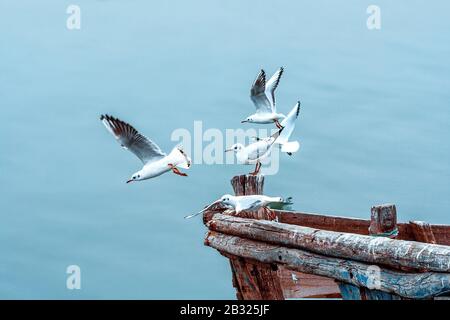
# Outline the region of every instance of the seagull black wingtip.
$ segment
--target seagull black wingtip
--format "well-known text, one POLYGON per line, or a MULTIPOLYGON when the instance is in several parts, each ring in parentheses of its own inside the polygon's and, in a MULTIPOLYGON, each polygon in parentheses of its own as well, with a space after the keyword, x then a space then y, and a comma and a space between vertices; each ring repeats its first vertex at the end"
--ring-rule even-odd
POLYGON ((103 114, 100 116, 100 120, 103 120, 101 121, 105 120, 110 121, 108 120, 115 119, 107 114, 103 114))
POLYGON ((297 103, 298 105, 296 115, 298 117, 301 107, 301 104, 299 100, 297 103))

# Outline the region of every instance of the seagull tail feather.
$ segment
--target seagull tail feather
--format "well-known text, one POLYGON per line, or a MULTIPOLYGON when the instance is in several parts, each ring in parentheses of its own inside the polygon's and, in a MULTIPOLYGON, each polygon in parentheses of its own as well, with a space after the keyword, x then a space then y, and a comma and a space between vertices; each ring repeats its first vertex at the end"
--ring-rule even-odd
POLYGON ((270 209, 279 210, 289 210, 293 209, 291 207, 293 203, 292 198, 293 197, 289 197, 285 198, 280 198, 280 201, 272 202, 269 203, 268 206, 270 209))
POLYGON ((281 144, 281 151, 287 153, 293 153, 298 151, 300 147, 300 143, 297 141, 293 141, 289 142, 285 142, 281 144))
POLYGON ((187 169, 189 169, 192 163, 192 162, 191 158, 187 155, 182 146, 176 146, 171 152, 169 157, 173 157, 173 161, 176 166, 180 168, 187 169))

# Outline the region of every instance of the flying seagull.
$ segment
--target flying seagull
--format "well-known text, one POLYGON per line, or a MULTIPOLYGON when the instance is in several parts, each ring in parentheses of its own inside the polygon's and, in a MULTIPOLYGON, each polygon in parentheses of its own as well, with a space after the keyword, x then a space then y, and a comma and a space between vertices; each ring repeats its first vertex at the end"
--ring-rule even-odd
POLYGON ((285 128, 282 128, 270 136, 265 138, 258 138, 257 141, 245 146, 239 143, 235 144, 230 148, 225 150, 225 152, 231 151, 235 152, 238 163, 249 165, 256 164, 255 171, 249 174, 253 175, 257 175, 259 173, 261 166, 261 160, 265 158, 270 155, 271 150, 275 142, 285 128))
POLYGON ((281 123, 282 128, 283 126, 283 131, 280 135, 275 141, 275 145, 276 144, 280 145, 282 153, 283 151, 290 155, 294 152, 298 151, 300 145, 298 141, 288 141, 295 127, 295 123, 300 111, 300 100, 296 104, 286 117, 281 123))
POLYGON ((101 115, 100 119, 108 130, 116 139, 124 149, 128 149, 138 157, 142 161, 144 165, 142 169, 133 174, 127 183, 144 180, 156 177, 166 172, 171 171, 176 174, 182 176, 187 176, 187 174, 181 172, 178 168, 188 169, 191 164, 191 160, 182 149, 181 147, 175 147, 168 155, 161 150, 153 141, 142 135, 133 127, 130 124, 108 115, 101 115))
POLYGON ((208 210, 214 206, 219 204, 227 208, 234 209, 236 214, 240 213, 242 211, 256 211, 260 208, 275 204, 285 203, 282 197, 271 197, 263 195, 234 196, 233 195, 225 194, 220 199, 215 201, 199 212, 191 215, 185 216, 185 219, 189 219, 203 213, 208 210))
POLYGON ((265 124, 274 122, 278 128, 281 128, 280 119, 285 119, 285 114, 277 113, 275 103, 275 91, 279 83, 280 78, 284 70, 281 66, 270 79, 266 83, 266 75, 264 70, 261 70, 253 84, 250 92, 250 96, 256 108, 256 113, 249 116, 244 120, 240 122, 242 123, 248 122, 251 123, 265 124))

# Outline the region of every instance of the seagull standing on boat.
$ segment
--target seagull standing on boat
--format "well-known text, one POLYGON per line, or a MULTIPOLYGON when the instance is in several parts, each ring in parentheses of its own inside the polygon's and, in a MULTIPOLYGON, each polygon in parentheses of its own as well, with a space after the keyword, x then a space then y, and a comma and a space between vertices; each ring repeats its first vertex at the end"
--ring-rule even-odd
POLYGON ((234 209, 236 214, 240 213, 242 211, 256 211, 262 207, 265 207, 271 204, 280 203, 284 203, 283 197, 271 197, 263 195, 234 196, 233 195, 225 194, 220 199, 215 201, 199 212, 191 215, 185 216, 185 219, 189 219, 203 213, 211 208, 216 205, 220 204, 227 208, 234 209))
POLYGON ((276 139, 274 143, 280 146, 282 152, 286 152, 288 155, 292 155, 292 153, 297 152, 301 144, 297 141, 288 141, 295 127, 295 123, 300 111, 300 100, 296 104, 286 117, 281 123, 283 130, 278 138, 276 139))
POLYGON ((169 171, 181 176, 188 176, 180 171, 179 168, 188 169, 191 164, 191 160, 180 147, 175 147, 168 155, 161 150, 153 141, 142 135, 133 127, 130 124, 108 115, 101 115, 100 119, 108 130, 116 139, 124 149, 128 149, 138 157, 142 161, 144 165, 142 169, 133 174, 127 183, 144 180, 156 177, 169 171))
POLYGON ((258 138, 257 141, 245 146, 239 143, 235 144, 230 148, 225 150, 226 153, 231 151, 235 152, 238 163, 247 165, 256 164, 255 171, 249 174, 253 175, 257 175, 259 173, 261 166, 261 161, 270 155, 271 150, 275 142, 285 128, 281 128, 281 129, 270 136, 265 138, 258 138))
POLYGON ((282 75, 284 70, 281 66, 270 79, 266 83, 266 75, 264 70, 261 70, 252 86, 250 96, 256 108, 256 113, 249 116, 240 123, 245 123, 245 122, 262 124, 275 123, 278 128, 281 128, 280 120, 285 118, 285 114, 277 113, 275 103, 275 91, 279 83, 281 75, 282 75))

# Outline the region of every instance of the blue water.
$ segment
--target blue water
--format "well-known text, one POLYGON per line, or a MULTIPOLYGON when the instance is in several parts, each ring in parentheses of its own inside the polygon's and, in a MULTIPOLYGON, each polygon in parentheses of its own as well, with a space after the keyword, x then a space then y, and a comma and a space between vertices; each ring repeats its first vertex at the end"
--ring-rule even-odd
POLYGON ((0 0, 0 210, 0 298, 178 298, 234 298, 228 262, 215 251, 202 245, 205 229, 200 219, 185 221, 183 215, 194 212, 225 192, 232 192, 228 180, 234 175, 247 172, 252 168, 236 165, 194 165, 188 178, 167 174, 156 179, 129 185, 123 183, 141 165, 133 155, 121 149, 98 120, 100 113, 109 113, 128 121, 168 151, 174 144, 169 137, 175 128, 193 129, 194 120, 203 120, 203 128, 240 128, 240 121, 254 110, 248 95, 250 85, 261 66, 271 73, 282 64, 286 70, 277 93, 279 111, 286 112, 301 98, 303 108, 294 135, 302 144, 300 152, 291 157, 282 156, 279 174, 266 178, 266 194, 293 196, 297 210, 368 218, 371 205, 388 202, 396 203, 400 220, 426 220, 433 223, 449 223, 450 133, 450 40, 449 4, 445 1, 375 1, 381 8, 381 30, 368 30, 366 25, 368 1, 181 1, 159 2, 143 0, 66 1, 0 0), (81 7, 81 30, 66 29, 66 7, 73 3, 81 7), (66 267, 73 264, 81 267, 81 290, 66 289, 66 267))

